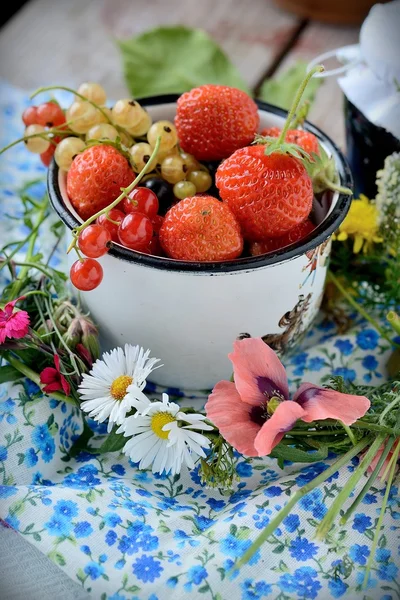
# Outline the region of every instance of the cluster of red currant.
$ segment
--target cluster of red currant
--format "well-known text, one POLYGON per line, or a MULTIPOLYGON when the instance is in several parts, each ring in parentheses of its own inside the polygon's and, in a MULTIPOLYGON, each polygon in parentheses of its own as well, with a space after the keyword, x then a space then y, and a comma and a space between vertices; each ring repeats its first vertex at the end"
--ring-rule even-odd
POLYGON ((78 248, 87 258, 78 260, 71 266, 70 277, 75 287, 83 291, 89 291, 96 288, 101 282, 103 277, 103 271, 99 262, 95 260, 108 252, 111 242, 117 242, 128 248, 149 254, 162 254, 158 234, 164 219, 158 214, 159 204, 156 194, 151 190, 145 187, 136 187, 128 194, 120 204, 122 211, 118 208, 113 208, 99 216, 95 223, 89 225, 82 230, 78 237, 78 248))
POLYGON ((39 106, 30 106, 22 113, 22 120, 26 127, 24 135, 24 139, 27 149, 33 153, 40 154, 41 160, 45 166, 49 166, 55 152, 57 146, 65 133, 65 127, 66 119, 63 111, 59 105, 54 101, 41 103, 39 106))

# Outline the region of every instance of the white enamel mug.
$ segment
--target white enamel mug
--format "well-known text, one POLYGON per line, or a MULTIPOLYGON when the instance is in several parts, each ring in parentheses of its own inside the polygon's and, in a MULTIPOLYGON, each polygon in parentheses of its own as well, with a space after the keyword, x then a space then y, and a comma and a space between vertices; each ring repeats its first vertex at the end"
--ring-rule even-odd
MULTIPOLYGON (((82 294, 82 299, 100 329, 103 350, 129 343, 151 348, 151 355, 161 359, 164 366, 152 373, 152 381, 160 386, 180 388, 186 390, 210 390, 220 379, 230 379, 232 368, 227 356, 235 339, 242 334, 262 337, 281 354, 298 342, 317 314, 322 298, 330 250, 330 237, 343 220, 350 206, 351 197, 336 193, 314 203, 313 214, 318 227, 301 241, 268 255, 242 258, 226 262, 212 263, 187 262, 147 255, 114 244, 108 253, 99 259, 104 271, 103 283, 96 289, 82 294)), ((70 204, 66 191, 66 176, 53 161, 48 171, 48 189, 51 203, 61 219, 70 230, 82 222, 70 204)), ((352 177, 346 161, 339 149, 321 130, 306 122, 305 128, 316 135, 329 155, 333 156, 336 162, 342 186, 352 187, 352 177)), ((146 107, 154 120, 166 119, 173 120, 176 109, 176 94, 145 99, 140 103, 146 107)), ((260 117, 260 129, 269 126, 282 126, 287 112, 257 100, 260 117)))

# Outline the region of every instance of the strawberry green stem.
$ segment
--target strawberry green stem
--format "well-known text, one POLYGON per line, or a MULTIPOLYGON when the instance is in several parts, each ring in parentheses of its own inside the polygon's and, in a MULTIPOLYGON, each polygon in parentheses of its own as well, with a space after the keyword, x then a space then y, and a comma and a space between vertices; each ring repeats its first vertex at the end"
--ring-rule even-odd
POLYGON ((286 134, 292 122, 296 112, 302 96, 310 80, 316 72, 324 72, 324 67, 321 65, 317 65, 312 69, 310 70, 305 77, 297 92, 289 112, 284 126, 278 139, 277 144, 282 144, 285 140, 286 134))
POLYGON ((316 533, 317 538, 324 539, 328 533, 337 515, 345 502, 361 478, 372 461, 385 438, 385 435, 379 435, 374 441, 367 452, 361 463, 348 480, 340 492, 317 528, 316 533))
POLYGON ((395 437, 393 436, 388 439, 388 440, 383 452, 380 457, 378 462, 371 475, 358 495, 349 508, 342 517, 339 524, 345 524, 363 499, 368 491, 374 483, 379 474, 382 467, 395 441, 395 437))
POLYGON ((372 566, 372 562, 374 558, 378 542, 379 536, 382 526, 383 518, 385 513, 389 495, 396 469, 400 450, 400 442, 396 448, 392 456, 390 463, 390 473, 387 484, 384 497, 382 503, 374 537, 372 546, 367 564, 363 582, 363 587, 365 587, 368 581, 369 574, 372 566))
POLYGON ((328 179, 325 175, 321 174, 319 174, 319 181, 325 184, 326 188, 330 189, 337 192, 348 195, 352 195, 353 191, 349 188, 347 187, 341 186, 328 179))
POLYGON ((340 468, 353 458, 359 454, 373 439, 370 435, 359 441, 356 446, 352 448, 319 475, 296 492, 287 503, 271 521, 240 559, 232 568, 232 572, 248 562, 254 554, 289 514, 298 501, 311 491, 317 487, 330 477, 340 468))
POLYGON ((156 143, 150 158, 137 176, 127 188, 121 188, 122 190, 121 194, 111 203, 106 207, 94 214, 81 225, 74 230, 74 237, 67 250, 68 254, 74 247, 76 250, 76 246, 79 233, 103 214, 107 213, 121 202, 138 184, 149 169, 153 160, 156 156, 160 145, 161 138, 160 135, 157 139, 156 143))

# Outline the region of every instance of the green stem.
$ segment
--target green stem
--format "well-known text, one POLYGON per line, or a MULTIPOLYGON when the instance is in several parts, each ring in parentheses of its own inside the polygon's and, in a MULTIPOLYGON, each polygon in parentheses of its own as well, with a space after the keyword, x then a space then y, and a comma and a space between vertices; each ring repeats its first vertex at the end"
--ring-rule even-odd
POLYGON ((102 115, 106 118, 107 122, 113 124, 111 120, 107 114, 102 107, 97 104, 71 88, 64 86, 48 86, 39 88, 31 95, 31 100, 37 95, 44 92, 54 90, 62 90, 67 91, 77 96, 81 99, 87 102, 93 106, 102 113, 102 115))
POLYGON ((236 570, 248 562, 255 553, 288 515, 299 500, 330 477, 340 468, 350 460, 361 452, 373 439, 368 436, 360 441, 356 446, 352 448, 342 456, 323 472, 296 492, 256 539, 250 547, 232 568, 232 570, 236 570))
POLYGON ((368 491, 374 483, 379 474, 384 462, 386 459, 395 441, 395 436, 389 438, 387 443, 380 457, 378 462, 371 475, 365 484, 361 491, 348 509, 340 520, 340 524, 345 524, 363 499, 368 491))
MULTIPOLYGON (((24 280, 28 273, 30 268, 27 264, 34 264, 29 262, 32 258, 34 253, 34 248, 38 234, 41 223, 43 222, 46 216, 47 202, 44 202, 39 212, 37 222, 30 236, 29 243, 26 256, 26 262, 22 265, 23 267, 18 275, 17 279, 14 283, 12 287, 12 297, 14 298, 18 297, 20 291, 23 284, 24 280)), ((21 264, 16 262, 15 265, 21 264)))
POLYGON ((290 109, 284 126, 278 139, 277 144, 282 144, 285 140, 286 134, 290 126, 295 114, 302 96, 310 80, 316 72, 324 72, 324 67, 321 65, 317 65, 312 69, 311 69, 304 79, 299 89, 298 90, 290 109))
POLYGON ((325 184, 326 188, 327 188, 333 191, 348 195, 352 195, 354 193, 353 192, 350 188, 341 186, 335 183, 329 179, 324 175, 321 173, 318 177, 319 181, 325 184))
MULTIPOLYGON (((400 394, 398 394, 394 399, 394 400, 387 405, 381 414, 379 418, 379 423, 382 424, 386 415, 398 404, 400 403, 400 394)), ((399 425, 399 423, 396 424, 399 425)))
POLYGON ((397 465, 397 462, 400 450, 400 442, 396 448, 392 456, 391 461, 391 469, 380 511, 372 546, 367 564, 364 578, 363 582, 363 586, 366 586, 377 546, 380 532, 381 529, 391 487, 394 477, 397 465))
POLYGON ((328 512, 317 527, 316 534, 319 539, 324 539, 329 531, 334 520, 345 502, 365 472, 367 468, 375 456, 385 437, 384 435, 379 435, 374 441, 370 447, 361 463, 348 480, 343 488, 340 492, 331 506, 328 512))
MULTIPOLYGON (((31 369, 26 365, 20 361, 16 359, 9 354, 7 354, 5 358, 9 364, 17 370, 35 383, 41 388, 40 375, 31 369)), ((51 398, 68 403, 75 405, 77 405, 77 403, 74 399, 63 394, 58 392, 51 392, 51 398)))
POLYGON ((356 310, 378 331, 381 336, 385 339, 392 345, 400 346, 392 340, 390 338, 384 330, 366 311, 359 303, 355 301, 352 297, 342 285, 335 275, 330 270, 327 277, 337 288, 350 305, 356 310))
POLYGON ((354 446, 355 446, 357 442, 351 429, 349 426, 342 422, 340 422, 340 423, 350 439, 353 445, 354 446))
POLYGON ((368 430, 369 432, 373 432, 373 431, 385 433, 387 436, 392 434, 398 436, 400 435, 400 429, 375 424, 371 423, 366 423, 360 420, 353 423, 352 427, 368 430))
POLYGON ((396 333, 400 334, 400 317, 395 311, 391 310, 392 311, 389 311, 386 317, 387 320, 396 333))
POLYGON ((28 135, 24 135, 24 136, 15 140, 0 150, 0 155, 12 147, 26 140, 33 138, 39 137, 48 141, 48 134, 51 133, 60 134, 64 134, 69 133, 65 130, 60 130, 56 128, 51 128, 42 132, 28 135))
MULTIPOLYGON (((26 274, 29 270, 31 268, 37 269, 38 270, 44 274, 50 279, 52 279, 53 275, 51 272, 44 267, 38 263, 37 263, 26 261, 22 262, 14 262, 15 265, 24 267, 24 269, 20 271, 24 271, 23 275, 26 276, 26 274), (25 269, 26 266, 26 271, 25 269)), ((27 255, 30 259, 33 256, 29 256, 29 250, 27 255)), ((19 281, 20 277, 19 275, 18 279, 19 281)))
POLYGON ((106 207, 94 214, 81 225, 74 230, 74 237, 66 252, 68 253, 74 248, 76 248, 77 241, 79 233, 91 223, 95 221, 100 215, 107 213, 121 202, 136 186, 141 180, 151 166, 153 160, 156 156, 160 145, 161 138, 160 135, 157 139, 154 149, 149 159, 143 168, 134 180, 127 186, 115 200, 106 207))

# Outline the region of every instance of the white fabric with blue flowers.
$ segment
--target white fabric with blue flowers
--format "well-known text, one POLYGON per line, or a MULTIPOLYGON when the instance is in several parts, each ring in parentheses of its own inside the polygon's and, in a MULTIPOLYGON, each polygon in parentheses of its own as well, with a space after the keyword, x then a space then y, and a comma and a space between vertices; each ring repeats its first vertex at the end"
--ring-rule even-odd
MULTIPOLYGON (((393 486, 367 590, 360 590, 384 491, 380 485, 371 489, 347 525, 336 525, 326 541, 315 540, 315 529, 356 464, 356 460, 331 477, 322 487, 306 495, 246 566, 231 576, 226 574, 259 533, 296 490, 327 468, 329 461, 308 466, 288 464, 281 470, 274 459, 245 460, 238 455, 236 468, 240 479, 233 492, 224 495, 201 486, 198 469, 175 476, 154 476, 150 471, 141 471, 126 458, 116 453, 101 456, 82 452, 72 460, 67 452, 82 430, 82 415, 78 409, 42 396, 37 386, 28 380, 19 383, 0 386, 0 515, 5 525, 11 527, 60 567, 94 599, 115 600, 163 600, 170 597, 212 600, 273 600, 349 598, 391 600, 399 597, 400 499, 398 486, 393 486)), ((285 362, 293 389, 302 381, 325 382, 331 373, 376 386, 383 380, 389 347, 373 329, 355 320, 352 334, 337 337, 334 325, 321 317, 297 353, 285 362)), ((16 221, 21 206, 16 191, 23 182, 46 174, 40 162, 20 145, 2 156, 0 166, 0 239, 20 233, 25 227, 16 221)), ((1 89, 2 146, 22 134, 20 114, 28 102, 27 95, 4 84, 1 89)), ((50 234, 41 238, 41 244, 52 246, 50 234)), ((92 424, 98 436, 105 433, 105 427, 92 424)), ((44 186, 40 183, 32 191, 42 195, 44 186)), ((62 256, 56 253, 54 264, 62 263, 62 256)), ((181 396, 180 390, 170 390, 172 396, 181 396)))

